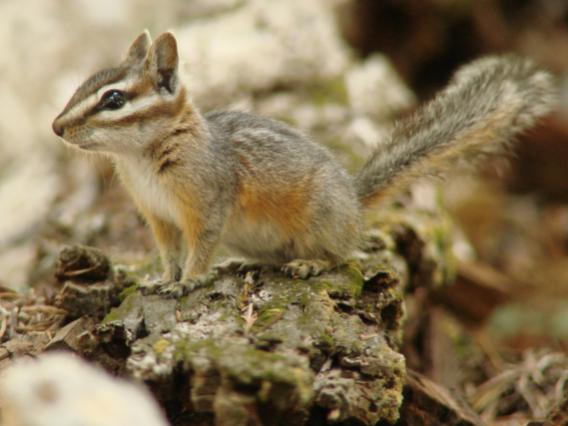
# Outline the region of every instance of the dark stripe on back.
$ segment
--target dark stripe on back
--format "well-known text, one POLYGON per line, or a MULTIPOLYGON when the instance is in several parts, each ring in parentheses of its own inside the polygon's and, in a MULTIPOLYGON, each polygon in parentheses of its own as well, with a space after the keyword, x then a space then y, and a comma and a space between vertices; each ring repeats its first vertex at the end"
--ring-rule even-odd
POLYGON ((165 158, 160 164, 158 170, 158 174, 161 174, 170 169, 180 163, 178 159, 165 158))

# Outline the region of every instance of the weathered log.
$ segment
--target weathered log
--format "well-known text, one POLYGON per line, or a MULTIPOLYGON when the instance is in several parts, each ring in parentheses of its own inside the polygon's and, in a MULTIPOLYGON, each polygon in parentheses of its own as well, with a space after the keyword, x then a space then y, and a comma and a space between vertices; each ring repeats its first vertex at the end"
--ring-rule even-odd
MULTIPOLYGON (((42 305, 38 312, 30 300, 11 294, 2 302, 4 311, 13 313, 12 335, 0 345, 3 368, 9 366, 13 358, 54 349, 73 351, 119 375, 147 383, 164 408, 172 425, 305 425, 350 424, 373 425, 382 421, 393 422, 398 419, 406 376, 406 361, 400 350, 403 323, 406 313, 404 297, 409 292, 423 294, 451 280, 454 270, 450 247, 452 239, 451 224, 442 215, 404 210, 384 211, 368 232, 363 249, 358 257, 305 280, 290 278, 279 269, 267 266, 248 268, 248 272, 217 271, 203 286, 180 297, 148 293, 146 272, 125 272, 128 268, 110 267, 94 281, 82 279, 60 261, 57 271, 65 282, 56 300, 60 308, 42 305), (19 333, 30 329, 40 338, 29 350, 17 344, 29 335, 19 333), (79 311, 72 303, 86 307, 86 315, 74 320, 79 311)), ((68 262, 69 268, 93 275, 91 265, 111 265, 101 254, 79 246, 80 255, 89 262, 68 262)), ((61 256, 73 259, 72 250, 66 249, 61 256)))
POLYGON ((123 292, 124 301, 106 316, 98 327, 100 348, 124 354, 125 374, 148 383, 167 409, 173 424, 202 424, 204 417, 220 425, 296 425, 352 422, 371 426, 382 420, 397 421, 406 376, 405 361, 399 350, 402 334, 401 327, 405 313, 403 296, 410 281, 414 287, 436 287, 447 281, 453 269, 449 254, 450 235, 448 222, 435 215, 398 212, 391 216, 383 216, 380 227, 369 233, 362 258, 345 263, 308 280, 291 279, 279 270, 266 266, 239 275, 219 271, 202 287, 178 299, 141 292, 138 284, 123 292))

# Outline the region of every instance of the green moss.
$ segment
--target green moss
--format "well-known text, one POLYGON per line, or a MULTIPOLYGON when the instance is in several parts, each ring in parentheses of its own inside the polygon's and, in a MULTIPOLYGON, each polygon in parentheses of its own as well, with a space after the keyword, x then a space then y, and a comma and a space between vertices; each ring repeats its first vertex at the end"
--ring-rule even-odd
POLYGON ((321 333, 319 337, 319 345, 320 349, 324 352, 331 352, 335 345, 335 341, 332 335, 324 333, 321 333))
POLYGON ((281 354, 273 353, 242 346, 234 346, 231 351, 225 351, 220 362, 229 379, 241 385, 258 386, 259 392, 256 396, 263 396, 266 400, 277 401, 283 398, 289 398, 292 390, 304 405, 312 398, 313 392, 312 388, 313 374, 307 365, 301 364, 297 359, 281 354), (264 382, 271 383, 270 392, 262 386, 264 382), (238 354, 237 357, 230 354, 238 354))
POLYGON ((129 312, 133 310, 138 303, 140 297, 143 297, 137 292, 130 292, 118 307, 112 309, 105 317, 100 324, 107 324, 116 321, 124 320, 128 315, 129 312))
POLYGON ((337 274, 332 274, 325 280, 319 281, 318 285, 326 288, 326 290, 331 296, 346 299, 350 298, 355 299, 359 297, 362 291, 364 282, 364 278, 359 268, 355 262, 348 262, 338 266, 336 270, 337 274))
POLYGON ((153 348, 155 352, 159 355, 160 355, 171 345, 170 341, 163 338, 157 341, 153 344, 153 348))
POLYGON ((205 339, 197 341, 192 341, 184 339, 175 342, 174 359, 178 362, 182 362, 186 363, 191 361, 197 354, 202 354, 214 359, 218 358, 223 353, 223 349, 219 348, 218 344, 212 339, 205 339))
POLYGON ((353 298, 358 298, 361 294, 364 282, 364 278, 360 270, 357 265, 353 262, 346 263, 341 269, 341 272, 349 277, 348 287, 347 288, 349 296, 353 298))
POLYGON ((278 283, 277 287, 273 291, 273 299, 259 306, 257 314, 257 318, 250 331, 256 333, 262 332, 281 319, 284 314, 288 311, 291 304, 299 304, 301 309, 307 304, 312 296, 309 294, 314 291, 308 281, 299 285, 291 280, 287 280, 284 282, 278 283))
POLYGON ((122 290, 119 295, 119 299, 122 301, 124 301, 127 297, 136 293, 138 289, 138 285, 136 284, 132 284, 134 285, 131 285, 122 290))
MULTIPOLYGON (((289 397, 291 391, 299 393, 299 399, 305 403, 311 399, 313 376, 308 367, 300 364, 297 360, 284 355, 256 349, 240 343, 217 342, 212 339, 206 339, 198 341, 181 340, 175 343, 175 350, 174 355, 176 360, 191 364, 198 356, 207 358, 211 363, 221 370, 223 375, 228 379, 238 384, 258 388, 258 397, 267 400, 278 400, 274 393, 282 392, 282 397, 289 397)), ((162 339, 153 344, 156 351, 156 344, 161 349, 169 344, 168 340, 162 339)))
POLYGON ((283 315, 285 311, 285 307, 268 307, 270 308, 265 308, 259 311, 257 315, 257 318, 252 328, 253 332, 258 332, 265 329, 269 327, 280 319, 283 315))
POLYGON ((351 145, 347 144, 345 140, 335 135, 336 134, 330 135, 324 133, 321 141, 332 150, 334 154, 341 162, 348 171, 353 174, 360 170, 367 160, 367 158, 357 154, 351 145))
POLYGON ((117 321, 121 319, 120 315, 117 313, 119 312, 118 308, 113 308, 104 318, 102 322, 102 324, 113 323, 111 322, 117 321))
POLYGON ((348 103, 348 94, 344 79, 342 76, 307 87, 307 91, 314 105, 318 106, 322 106, 328 103, 338 103, 344 105, 348 103))
POLYGON ((444 279, 445 283, 450 283, 456 280, 457 272, 457 262, 453 251, 452 228, 453 224, 449 217, 444 217, 439 226, 433 227, 432 234, 434 243, 439 255, 444 260, 440 263, 445 266, 444 271, 445 274, 444 279))

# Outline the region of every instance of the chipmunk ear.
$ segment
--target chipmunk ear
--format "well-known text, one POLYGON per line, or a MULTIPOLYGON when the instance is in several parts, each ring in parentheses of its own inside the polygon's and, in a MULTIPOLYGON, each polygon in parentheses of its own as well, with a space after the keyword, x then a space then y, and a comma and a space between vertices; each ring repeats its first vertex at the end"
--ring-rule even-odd
POLYGON ((151 39, 149 31, 146 28, 134 41, 129 48, 125 58, 124 63, 127 66, 133 66, 142 63, 145 59, 150 48, 151 43, 151 39))
POLYGON ((172 33, 168 32, 162 34, 155 40, 150 49, 146 62, 147 69, 157 89, 164 88, 171 93, 175 92, 178 80, 177 72, 178 66, 178 60, 177 43, 172 33))

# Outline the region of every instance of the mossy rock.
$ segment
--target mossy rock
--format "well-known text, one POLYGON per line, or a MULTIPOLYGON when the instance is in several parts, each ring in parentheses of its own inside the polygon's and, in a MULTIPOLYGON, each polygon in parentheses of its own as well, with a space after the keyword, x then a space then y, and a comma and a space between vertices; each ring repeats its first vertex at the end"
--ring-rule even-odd
POLYGON ((453 267, 448 247, 450 228, 447 222, 428 214, 417 213, 410 218, 396 213, 375 232, 370 232, 364 255, 305 280, 291 279, 281 272, 267 267, 249 272, 242 276, 221 272, 205 285, 178 299, 142 294, 136 286, 124 290, 122 304, 109 313, 99 328, 99 335, 106 346, 127 346, 126 370, 131 376, 150 384, 173 418, 183 413, 197 421, 208 415, 219 425, 300 425, 341 423, 373 425, 382 420, 392 422, 397 420, 406 373, 404 356, 399 353, 405 314, 404 297, 414 270, 425 281, 420 285, 436 287, 446 281, 453 267), (401 256, 399 241, 401 228, 415 235, 419 256, 410 261, 401 256), (436 268, 421 268, 421 261, 436 268))

